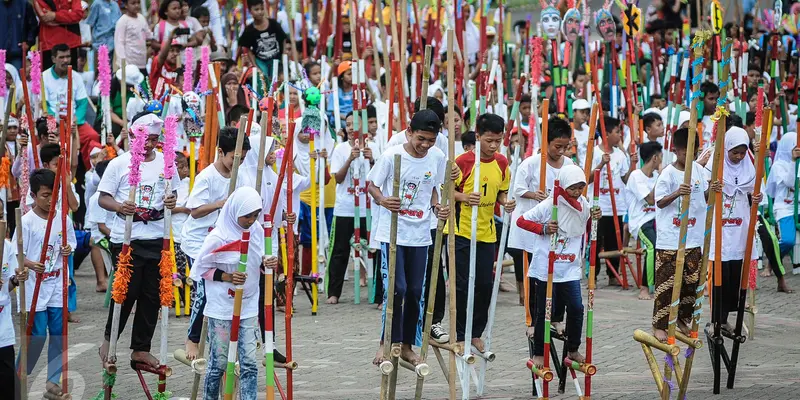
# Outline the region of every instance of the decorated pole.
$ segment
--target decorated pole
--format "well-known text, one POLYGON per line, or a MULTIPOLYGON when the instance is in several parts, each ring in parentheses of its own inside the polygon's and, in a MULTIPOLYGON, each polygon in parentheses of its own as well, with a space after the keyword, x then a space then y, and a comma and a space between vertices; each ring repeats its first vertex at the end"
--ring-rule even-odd
POLYGON ((361 93, 358 89, 359 83, 362 78, 359 74, 358 65, 358 60, 355 60, 352 65, 352 81, 354 90, 353 101, 353 130, 351 134, 355 136, 354 145, 361 150, 360 154, 357 160, 350 164, 350 169, 354 199, 354 232, 353 255, 354 304, 360 304, 360 270, 362 266, 363 260, 361 256, 361 227, 360 182, 363 171, 364 160, 363 153, 364 149, 360 132, 361 130, 360 111, 367 99, 361 99, 361 93))
MULTIPOLYGON (((397 367, 399 352, 393 348, 392 338, 394 295, 397 248, 398 212, 391 212, 389 252, 388 261, 388 283, 384 289, 386 294, 385 319, 383 338, 383 349, 384 363, 390 360, 392 366, 391 373, 382 375, 380 395, 380 400, 393 400, 395 391, 393 385, 396 381, 397 367)), ((400 186, 401 156, 397 153, 394 157, 394 170, 392 196, 399 197, 400 186)), ((383 366, 382 369, 389 369, 383 366)))
POLYGON ((368 78, 365 68, 365 60, 358 60, 360 81, 357 89, 360 95, 361 100, 360 115, 361 129, 358 138, 362 152, 360 159, 362 172, 364 174, 363 185, 363 191, 365 195, 365 220, 364 235, 365 241, 362 247, 362 264, 365 266, 369 299, 373 299, 375 295, 375 278, 373 269, 374 255, 369 249, 369 245, 371 234, 372 216, 371 205, 372 201, 367 194, 368 192, 369 183, 366 177, 368 175, 370 167, 369 161, 363 157, 363 150, 368 148, 369 126, 369 121, 367 111, 367 83, 368 78))
MULTIPOLYGON (((456 88, 454 81, 454 62, 448 61, 447 67, 448 123, 448 132, 455 132, 455 113, 454 109, 456 88)), ((449 229, 447 242, 448 284, 450 288, 456 288, 455 243, 455 229, 449 229)), ((454 351, 449 351, 449 375, 447 380, 449 385, 449 399, 454 400, 456 396, 456 355, 454 351)), ((456 332, 456 294, 451 290, 449 297, 449 332, 456 332)), ((453 28, 448 28, 447 33, 447 60, 453 60, 455 37, 453 28)), ((455 144, 453 135, 448 135, 448 155, 451 167, 455 159, 455 144)), ((447 226, 454 227, 456 223, 455 212, 451 212, 448 217, 447 226)), ((448 195, 451 200, 455 200, 455 185, 450 185, 448 195)), ((453 350, 456 345, 456 335, 450 335, 449 346, 453 350)))
MULTIPOLYGON (((121 91, 121 105, 122 119, 125 124, 129 123, 128 122, 127 115, 127 93, 128 95, 126 76, 126 59, 122 58, 120 61, 121 65, 121 69, 120 71, 121 77, 120 81, 121 91)), ((125 151, 131 151, 131 141, 129 135, 125 137, 123 145, 125 151)))
MULTIPOLYGON (((286 228, 286 238, 292 240, 287 240, 286 252, 287 256, 286 271, 286 284, 285 294, 286 298, 285 313, 285 326, 286 336, 285 340, 286 348, 286 359, 287 363, 293 362, 292 351, 292 331, 291 321, 293 312, 292 307, 294 287, 294 235, 293 224, 289 223, 286 228)), ((286 210, 287 214, 293 214, 293 169, 287 166, 287 186, 286 190, 287 196, 286 210)), ((287 400, 293 400, 293 369, 286 369, 287 400)), ((294 121, 290 120, 288 126, 288 135, 286 141, 288 143, 293 143, 294 131, 294 121)), ((291 145, 286 147, 286 153, 284 157, 288 157, 289 163, 292 163, 293 157, 293 146, 291 145)), ((294 107, 290 103, 287 115, 291 115, 294 111, 294 107)), ((287 66, 284 62, 284 72, 287 66)))
MULTIPOLYGON (((21 389, 20 394, 22 400, 27 400, 28 395, 27 384, 27 357, 28 341, 25 337, 20 340, 20 349, 18 365, 19 365, 19 384, 21 389)), ((24 247, 23 246, 22 225, 21 221, 22 215, 21 209, 17 208, 15 212, 17 247, 17 260, 18 268, 21 274, 25 274, 27 270, 24 263, 25 259, 24 247)), ((20 282, 19 287, 19 294, 21 301, 21 306, 19 310, 19 328, 22 333, 25 329, 27 316, 27 310, 23 303, 26 301, 26 287, 25 282, 20 282)))
MULTIPOLYGON (((61 244, 60 242, 62 260, 62 338, 62 382, 61 389, 64 396, 68 396, 69 370, 68 344, 69 340, 68 326, 69 312, 63 312, 63 310, 68 310, 69 266, 69 255, 64 255, 62 250, 68 246, 67 237, 67 216, 69 212, 69 205, 67 199, 67 175, 69 175, 69 145, 72 122, 72 106, 73 102, 72 93, 72 69, 69 65, 68 73, 67 124, 60 124, 62 128, 59 161, 62 172, 60 176, 61 182, 60 187, 60 200, 61 244)), ((6 236, 0 236, 0 241, 4 241, 6 236)))
MULTIPOLYGON (((595 277, 597 246, 597 228, 598 222, 593 217, 591 221, 590 244, 589 270, 587 290, 588 292, 586 332, 586 349, 585 364, 592 365, 593 341, 593 317, 594 295, 596 286, 595 277)), ((584 380, 585 399, 591 399, 591 383, 592 375, 586 374, 584 380)), ((593 199, 592 206, 595 207, 599 204, 599 185, 594 185, 593 190, 593 199)), ((600 170, 594 170, 594 181, 598 182, 600 178, 600 170)))
MULTIPOLYGON (((544 336, 543 343, 544 347, 543 358, 543 372, 546 373, 550 371, 550 347, 551 335, 550 331, 551 325, 552 297, 555 257, 556 259, 556 249, 558 238, 558 232, 552 232, 550 240, 550 248, 548 260, 548 276, 546 288, 545 314, 544 327, 544 336)), ((553 193, 553 202, 551 214, 551 221, 555 223, 558 219, 558 198, 563 195, 558 180, 555 179, 553 193)), ((545 399, 549 398, 549 380, 543 378, 543 386, 542 395, 545 399)))

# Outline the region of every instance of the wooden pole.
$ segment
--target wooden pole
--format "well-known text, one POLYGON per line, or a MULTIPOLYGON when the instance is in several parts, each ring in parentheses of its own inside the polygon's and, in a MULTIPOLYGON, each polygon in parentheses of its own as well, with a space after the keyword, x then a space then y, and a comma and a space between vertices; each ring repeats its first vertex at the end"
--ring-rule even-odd
MULTIPOLYGON (((454 32, 451 27, 447 32, 447 64, 448 126, 449 132, 455 132, 455 113, 454 108, 456 87, 454 81, 454 67, 453 52, 455 37, 454 32)), ((448 219, 447 226, 449 226, 447 242, 448 279, 450 288, 456 288, 455 243, 455 212, 451 212, 448 219)), ((449 331, 451 332, 449 344, 452 349, 456 344, 456 318, 457 314, 456 307, 456 296, 455 291, 451 290, 449 296, 449 331)), ((456 396, 456 366, 455 353, 451 351, 449 355, 449 375, 448 379, 450 400, 455 400, 456 396)), ((448 155, 451 166, 455 159, 455 146, 454 135, 448 135, 448 155)), ((448 197, 453 200, 455 191, 454 185, 450 185, 448 197)))
MULTIPOLYGON (((552 297, 555 257, 555 253, 558 239, 558 232, 551 234, 550 241, 550 248, 548 260, 548 276, 546 289, 544 336, 543 344, 544 346, 544 362, 542 371, 546 373, 550 371, 550 344, 551 336, 550 332, 551 322, 550 318, 552 306, 552 297)), ((553 202, 551 214, 551 221, 555 222, 558 218, 558 197, 562 195, 559 181, 555 179, 553 193, 553 202)), ((543 388, 542 395, 545 399, 549 398, 549 380, 543 378, 543 388)), ((545 132, 543 129, 543 137, 545 137, 545 132)))
MULTIPOLYGON (((121 72, 120 70, 121 78, 120 84, 121 90, 121 103, 122 121, 126 125, 122 127, 127 130, 127 125, 128 121, 127 116, 127 96, 128 92, 126 78, 126 59, 122 58, 120 61, 121 65, 121 72)), ((123 143, 125 151, 130 151, 130 140, 129 136, 126 136, 123 143)))
MULTIPOLYGON (((27 337, 23 337, 20 341, 19 372, 20 390, 21 400, 27 400, 28 395, 27 384, 27 360, 28 342, 27 337)), ((24 274, 28 271, 24 264, 25 256, 23 245, 21 211, 18 207, 15 211, 17 247, 17 262, 20 273, 24 274)), ((27 309, 25 306, 26 299, 26 286, 25 282, 20 282, 19 286, 21 302, 21 306, 19 310, 19 320, 20 332, 24 332, 26 327, 27 309)))
MULTIPOLYGON (((381 399, 385 399, 390 400, 394 398, 394 389, 391 383, 396 380, 398 359, 392 349, 393 345, 392 340, 394 296, 396 261, 396 255, 397 249, 396 245, 398 221, 399 216, 398 212, 392 212, 391 216, 390 231, 390 240, 388 262, 388 284, 385 289, 386 297, 385 322, 383 336, 383 345, 384 357, 387 361, 390 357, 393 368, 391 374, 382 376, 381 387, 381 399)), ((392 196, 399 197, 400 176, 401 168, 401 156, 398 154, 394 156, 394 170, 392 196)))
MULTIPOLYGON (((285 313, 286 349, 286 355, 287 363, 293 361, 292 352, 292 326, 291 326, 293 294, 294 288, 294 235, 293 224, 287 224, 286 230, 287 246, 287 262, 286 287, 285 291, 286 299, 285 313)), ((288 157, 287 172, 287 201, 286 210, 288 214, 293 214, 293 166, 293 145, 288 145, 284 157, 288 157)), ((293 370, 286 370, 287 400, 293 400, 293 370)), ((293 143, 294 135, 294 120, 289 120, 288 127, 287 143, 293 143)), ((288 115, 292 115, 295 107, 290 104, 288 108, 288 115)))
MULTIPOLYGON (((586 336, 586 351, 585 364, 592 364, 593 337, 593 319, 594 293, 596 285, 595 279, 595 275, 597 247, 597 227, 598 221, 592 218, 591 222, 589 267, 588 284, 587 288, 588 292, 586 336)), ((585 396, 586 400, 591 398, 591 381, 592 375, 586 374, 584 382, 585 396)), ((593 198, 592 207, 599 205, 599 185, 594 185, 593 190, 593 198)), ((599 183, 600 175, 600 170, 594 170, 594 181, 599 183)), ((593 108, 593 115, 597 109, 593 108)))

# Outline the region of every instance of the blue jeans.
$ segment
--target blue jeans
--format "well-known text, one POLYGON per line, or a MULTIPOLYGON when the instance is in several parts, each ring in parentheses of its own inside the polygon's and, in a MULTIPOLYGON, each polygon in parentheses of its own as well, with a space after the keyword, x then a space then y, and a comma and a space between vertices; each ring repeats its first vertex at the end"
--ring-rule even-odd
MULTIPOLYGON (((299 223, 300 244, 304 246, 311 246, 311 210, 310 205, 304 202, 300 202, 299 223)), ((330 233, 333 219, 333 208, 325 208, 324 213, 327 226, 327 232, 330 233)), ((314 211, 319 219, 319 207, 314 211)))
POLYGON ((59 384, 62 366, 62 308, 48 307, 46 310, 35 313, 30 344, 28 349, 27 374, 31 374, 42 352, 49 330, 48 353, 47 376, 48 382, 59 384))
MULTIPOLYGON (((395 285, 393 293, 394 297, 392 323, 392 342, 413 345, 417 343, 417 337, 421 327, 422 308, 424 304, 421 300, 425 278, 428 250, 428 246, 417 247, 403 246, 397 246, 395 270, 395 285)), ((384 290, 384 299, 387 299, 389 251, 389 243, 382 243, 382 251, 381 272, 384 290)), ((385 334, 386 302, 384 304, 382 315, 382 322, 381 339, 385 334)))
MULTIPOLYGON (((566 324, 567 346, 568 352, 578 351, 581 343, 582 330, 583 326, 584 308, 582 302, 580 280, 564 282, 553 283, 553 295, 552 310, 555 315, 556 311, 566 307, 566 324)), ((547 281, 535 280, 536 287, 535 292, 537 309, 535 315, 534 355, 541 356, 544 352, 544 337, 546 290, 547 281)))
MULTIPOLYGON (((210 352, 204 385, 204 399, 215 400, 219 398, 221 379, 227 368, 229 343, 232 321, 208 318, 208 341, 210 352)), ((238 347, 238 360, 240 365, 239 386, 239 399, 255 399, 258 395, 258 368, 256 359, 257 343, 260 336, 259 332, 258 317, 254 317, 240 320, 238 347)), ((235 376, 228 376, 228 379, 235 379, 235 376)))
POLYGON ((793 216, 788 216, 780 219, 778 222, 778 226, 780 234, 779 246, 781 257, 785 255, 791 251, 795 244, 795 222, 793 216))
POLYGON ((68 258, 69 283, 68 290, 68 312, 74 312, 77 308, 77 287, 76 283, 74 279, 74 252, 68 258))

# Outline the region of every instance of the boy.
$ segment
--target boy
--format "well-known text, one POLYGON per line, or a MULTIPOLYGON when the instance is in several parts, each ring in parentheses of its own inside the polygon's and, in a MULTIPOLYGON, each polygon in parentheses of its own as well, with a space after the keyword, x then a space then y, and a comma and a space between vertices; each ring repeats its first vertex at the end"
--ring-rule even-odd
MULTIPOLYGON (((11 301, 9 293, 22 283, 24 284, 27 279, 28 271, 21 273, 18 268, 16 254, 16 247, 5 238, 5 249, 2 264, 0 268, 0 333, 0 380, 0 385, 11 399, 20 399, 20 392, 28 388, 20 388, 15 363, 14 345, 16 341, 12 313, 11 301)), ((23 333, 22 338, 26 338, 23 333)))
MULTIPOLYGON (((627 206, 624 187, 631 172, 630 165, 638 162, 638 156, 634 153, 629 161, 628 156, 618 147, 622 140, 620 125, 620 121, 614 117, 603 116, 608 140, 607 146, 612 150, 606 153, 606 144, 598 144, 595 148, 593 154, 592 169, 600 170, 600 182, 593 182, 593 174, 589 175, 590 188, 587 193, 593 193, 593 185, 600 184, 599 206, 602 212, 602 218, 598 221, 597 232, 597 246, 607 251, 617 250, 621 247, 617 240, 617 233, 615 226, 623 227, 623 218, 627 212, 627 206), (613 181, 613 194, 610 190, 607 164, 610 165, 610 176, 613 181), (611 199, 614 195, 616 210, 612 209, 611 199), (613 223, 615 215, 618 220, 617 224, 613 223)), ((610 268, 606 268, 610 286, 616 286, 621 285, 614 276, 610 268)), ((615 270, 620 271, 620 258, 610 260, 615 270)), ((594 264, 598 267, 595 272, 599 275, 601 260, 597 256, 594 264)), ((597 131, 599 131, 601 121, 598 121, 597 131)))
POLYGON ((626 196, 628 200, 628 228, 631 235, 634 239, 639 238, 646 248, 645 267, 642 271, 640 292, 638 298, 642 300, 651 300, 650 291, 654 289, 655 246, 656 240, 654 194, 655 184, 658 177, 658 170, 661 165, 662 147, 656 140, 641 144, 639 149, 643 163, 642 167, 632 172, 626 185, 626 196))
POLYGON ((471 151, 475 148, 476 144, 476 139, 474 131, 468 131, 461 136, 461 150, 460 154, 457 150, 457 157, 463 154, 471 151))
POLYGON ((589 122, 590 114, 590 106, 589 102, 583 99, 579 99, 574 101, 572 106, 573 110, 573 133, 574 139, 571 146, 577 147, 577 164, 583 167, 587 161, 586 158, 589 136, 589 128, 587 124, 589 122))
MULTIPOLYGON (((43 168, 48 169, 53 172, 57 172, 58 168, 60 153, 60 145, 52 143, 47 143, 42 146, 40 152, 40 159, 43 168)), ((76 212, 80 204, 78 198, 78 196, 72 181, 71 175, 68 175, 67 180, 70 184, 71 190, 67 190, 67 195, 68 205, 71 212, 76 212)), ((34 193, 31 192, 26 199, 26 203, 30 208, 35 202, 34 193)), ((55 196, 60 199, 61 193, 59 193, 55 196)))
MULTIPOLYGON (((230 127, 220 129, 219 135, 216 161, 209 167, 204 169, 197 175, 191 193, 184 207, 189 210, 189 216, 183 224, 179 248, 186 256, 190 267, 196 260, 205 239, 214 227, 222 207, 227 199, 236 145, 237 129, 230 127)), ((193 303, 186 345, 187 358, 192 359, 196 356, 202 324, 202 313, 205 306, 204 281, 196 282, 195 299, 193 303)), ((250 148, 249 138, 244 138, 242 146, 242 160, 250 148)), ((241 180, 236 186, 242 186, 241 180)))
MULTIPOLYGON (((121 308, 119 334, 123 331, 135 303, 136 307, 131 337, 131 360, 158 368, 159 362, 150 352, 151 343, 160 310, 158 281, 160 275, 158 266, 163 245, 164 224, 163 220, 164 208, 174 209, 176 202, 175 190, 166 194, 163 175, 164 167, 163 154, 154 150, 158 143, 163 122, 152 114, 141 114, 134 117, 130 136, 135 134, 140 126, 146 129, 141 133, 148 135, 144 147, 144 159, 140 166, 141 180, 135 190, 134 202, 128 200, 130 190, 129 177, 132 153, 127 152, 111 160, 98 187, 100 207, 115 214, 110 223, 110 237, 113 260, 117 260, 122 249, 127 215, 133 216, 130 242, 132 271, 127 297, 121 308)), ((114 307, 110 307, 104 334, 104 340, 99 353, 102 364, 106 365, 114 307)), ((181 184, 176 174, 169 185, 175 189, 181 184)))
POLYGON ((673 136, 673 145, 677 160, 665 168, 657 178, 654 196, 656 207, 656 225, 655 296, 653 318, 654 336, 662 342, 666 341, 670 306, 675 274, 677 252, 680 240, 679 236, 682 214, 682 196, 690 196, 688 215, 688 227, 685 248, 685 260, 677 327, 688 336, 695 301, 704 237, 704 225, 708 184, 703 176, 702 167, 694 161, 698 149, 688 156, 694 162, 690 184, 684 185, 689 129, 678 129, 673 136))
MULTIPOLYGON (((62 273, 66 273, 63 263, 65 257, 69 256, 77 242, 70 217, 66 219, 67 245, 62 246, 61 204, 57 204, 50 235, 47 242, 47 253, 42 263, 39 258, 45 239, 44 235, 47 225, 51 201, 55 198, 53 191, 56 174, 49 169, 38 169, 30 176, 30 187, 34 200, 33 206, 22 218, 23 251, 25 255, 24 266, 34 271, 36 275, 26 281, 26 293, 25 306, 28 312, 32 312, 33 293, 40 273, 42 278, 35 310, 34 320, 28 355, 27 373, 31 374, 41 354, 47 334, 49 331, 46 391, 57 396, 62 396, 59 384, 62 364, 61 358, 62 348, 62 315, 64 311, 62 273)), ((16 234, 12 241, 16 243, 17 239, 16 234)))
MULTIPOLYGON (((180 288, 186 283, 187 272, 186 270, 188 259, 179 246, 182 241, 182 235, 183 225, 187 220, 191 211, 186 206, 189 195, 189 163, 185 154, 177 150, 175 160, 177 172, 181 181, 177 191, 178 200, 175 207, 172 212, 172 230, 175 253, 175 259, 177 266, 177 271, 180 277, 174 284, 180 288)), ((191 300, 183 298, 184 303, 191 300)), ((181 290, 182 296, 185 292, 181 290)))
POLYGON ((647 137, 647 141, 656 142, 663 145, 665 129, 661 115, 656 112, 648 112, 643 115, 642 119, 645 133, 647 137))
POLYGON ((650 107, 655 108, 662 109, 666 107, 667 106, 667 102, 665 98, 661 95, 655 94, 653 94, 649 97, 651 97, 650 103, 650 107))
POLYGON ((238 40, 239 46, 249 50, 247 54, 252 64, 258 68, 264 76, 272 76, 272 61, 281 58, 282 43, 286 40, 287 36, 277 21, 270 18, 266 18, 266 11, 264 2, 260 0, 247 0, 247 6, 253 18, 253 22, 246 26, 238 40))
MULTIPOLYGON (((381 271, 386 280, 383 287, 388 287, 388 273, 391 212, 398 212, 396 274, 395 286, 392 290, 394 298, 394 308, 391 343, 402 343, 400 357, 414 365, 420 362, 412 347, 416 340, 421 307, 426 302, 422 298, 429 247, 433 244, 429 233, 433 210, 440 220, 446 220, 449 213, 449 206, 440 206, 437 188, 444 183, 446 176, 446 157, 435 145, 442 123, 432 110, 421 110, 412 117, 407 143, 389 148, 368 176, 370 194, 381 207, 376 239, 382 243, 382 260, 381 271), (392 197, 395 162, 395 155, 401 155, 400 197, 392 197)), ((382 342, 373 363, 380 365, 384 355, 382 342)))
POLYGON ((531 131, 529 125, 532 104, 531 95, 529 94, 522 94, 520 101, 519 109, 520 121, 520 127, 527 132, 531 131))
POLYGON ((582 303, 580 282, 583 271, 583 249, 588 218, 599 219, 601 212, 596 206, 590 209, 588 202, 582 193, 586 185, 583 169, 575 165, 568 165, 561 170, 557 177, 561 184, 560 190, 549 197, 521 216, 516 225, 533 233, 534 251, 528 275, 532 287, 536 287, 536 299, 530 302, 533 309, 529 311, 535 319, 534 348, 533 363, 540 368, 544 365, 544 336, 545 314, 551 235, 557 235, 557 240, 552 289, 553 295, 552 310, 555 315, 566 306, 567 314, 567 357, 579 363, 585 362, 584 356, 579 352, 583 322, 584 308, 582 303), (555 196, 558 196, 558 221, 552 220, 552 210, 555 196))
POLYGON ((717 85, 708 81, 706 81, 701 84, 700 89, 703 94, 701 98, 703 102, 702 133, 702 142, 697 144, 700 149, 704 149, 712 145, 711 138, 713 131, 714 122, 711 120, 711 116, 715 113, 717 102, 720 96, 720 90, 717 85))
POLYGON ((175 85, 178 78, 178 63, 182 54, 183 46, 180 41, 175 38, 179 29, 173 29, 170 33, 168 39, 164 41, 156 57, 153 57, 150 69, 149 82, 154 93, 154 98, 160 98, 166 91, 170 85, 175 85))
POLYGON ((510 172, 506 157, 497 153, 503 139, 505 125, 501 116, 486 113, 478 117, 476 122, 477 138, 481 143, 479 156, 474 151, 465 153, 455 159, 463 177, 457 184, 455 196, 456 206, 459 213, 457 227, 447 226, 445 230, 455 229, 455 238, 457 313, 457 341, 463 343, 465 339, 471 239, 471 232, 473 228, 471 223, 472 207, 478 207, 478 224, 476 228, 477 247, 475 265, 474 309, 471 342, 479 351, 484 352, 484 344, 481 337, 488 321, 488 310, 492 293, 492 275, 494 271, 496 232, 494 217, 495 204, 502 205, 507 213, 513 212, 516 204, 514 200, 507 200, 507 194, 510 184, 510 172), (484 183, 479 191, 474 191, 474 178, 473 169, 478 158, 480 159, 480 178, 484 183))
MULTIPOLYGON (((110 217, 109 212, 103 209, 99 205, 99 193, 95 192, 87 201, 86 226, 90 231, 91 260, 95 271, 96 279, 96 292, 106 292, 107 288, 107 272, 113 264, 110 255, 108 240, 110 233, 107 223, 110 217)), ((101 179, 110 161, 106 160, 98 163, 94 169, 101 179)))

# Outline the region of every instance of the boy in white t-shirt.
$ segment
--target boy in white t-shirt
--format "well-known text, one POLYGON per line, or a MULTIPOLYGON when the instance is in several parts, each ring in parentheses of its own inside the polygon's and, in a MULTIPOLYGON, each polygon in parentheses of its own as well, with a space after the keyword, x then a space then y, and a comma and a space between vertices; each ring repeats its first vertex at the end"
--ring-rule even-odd
POLYGON ((577 149, 577 154, 573 154, 572 148, 567 156, 576 160, 578 165, 583 168, 586 163, 586 156, 590 130, 587 124, 590 117, 591 106, 587 100, 579 99, 574 101, 572 106, 573 110, 573 137, 572 144, 573 148, 577 149))
MULTIPOLYGON (((440 206, 437 188, 443 184, 446 176, 446 156, 434 146, 441 127, 441 121, 434 111, 422 110, 412 116, 407 143, 388 148, 367 178, 370 182, 369 193, 382 208, 378 227, 375 233, 376 239, 382 243, 382 258, 381 269, 384 282, 384 288, 388 288, 388 261, 392 212, 398 212, 395 287, 391 289, 394 297, 394 310, 391 337, 392 343, 402 343, 400 357, 413 365, 421 361, 411 348, 416 342, 418 322, 420 317, 425 272, 429 247, 432 243, 430 232, 432 213, 434 209, 439 219, 446 220, 450 206, 440 206), (393 197, 395 156, 400 156, 400 197, 393 197)), ((373 362, 378 366, 383 360, 383 342, 381 344, 373 362)))
MULTIPOLYGON (((661 341, 666 341, 677 256, 680 240, 679 235, 682 216, 682 196, 690 196, 688 215, 688 228, 685 240, 685 260, 677 327, 686 335, 690 334, 689 326, 694 309, 704 237, 704 223, 706 211, 706 201, 709 185, 702 171, 702 166, 693 161, 691 184, 684 184, 689 130, 682 127, 673 134, 673 143, 677 160, 663 170, 657 179, 655 191, 657 240, 656 245, 655 301, 652 321, 655 337, 661 341)), ((690 161, 695 159, 698 150, 695 146, 694 153, 690 155, 690 161)), ((694 143, 699 145, 699 136, 694 143)))
POLYGON ((26 283, 28 272, 21 273, 17 267, 16 248, 10 241, 5 240, 5 250, 3 254, 2 268, 0 268, 0 385, 6 393, 12 393, 17 394, 21 391, 19 385, 16 371, 14 346, 16 339, 12 314, 11 298, 9 294, 15 287, 26 283))
MULTIPOLYGON (((623 228, 623 218, 627 213, 627 202, 624 187, 632 170, 629 165, 638 163, 638 155, 634 153, 630 159, 618 146, 622 141, 620 120, 609 116, 603 116, 608 144, 598 144, 594 149, 592 164, 593 170, 600 170, 600 182, 593 182, 594 175, 590 173, 588 193, 593 193, 593 184, 600 184, 599 206, 602 212, 603 217, 599 220, 597 230, 598 237, 597 246, 607 251, 617 250, 623 247, 617 241, 618 234, 616 227, 623 228), (613 193, 610 188, 608 170, 606 165, 610 165, 611 178, 613 183, 613 193), (612 197, 615 203, 616 209, 612 209, 612 197), (615 216, 619 222, 614 222, 615 216)), ((614 276, 610 268, 606 268, 610 286, 616 286, 620 284, 614 276)), ((609 260, 616 271, 620 271, 620 258, 609 260)), ((595 265, 599 266, 603 265, 598 255, 595 260, 595 265)), ((600 131, 602 121, 598 121, 597 131, 600 131)), ((598 276, 601 268, 597 268, 595 272, 598 276)))
POLYGON ((543 366, 543 358, 546 291, 550 258, 550 243, 551 235, 557 235, 557 239, 554 257, 553 295, 552 310, 567 307, 567 357, 579 363, 584 362, 584 357, 579 351, 583 321, 584 308, 582 303, 580 282, 583 271, 583 251, 588 217, 599 219, 602 215, 597 205, 590 210, 590 205, 582 193, 586 185, 584 173, 577 165, 566 165, 560 171, 558 176, 561 186, 554 193, 523 214, 516 224, 520 227, 534 233, 534 249, 528 276, 532 286, 536 287, 536 301, 530 303, 535 328, 534 337, 534 364, 540 368, 543 366), (558 220, 552 219, 554 197, 558 197, 558 220))
MULTIPOLYGON (((107 279, 109 270, 113 266, 110 253, 108 239, 110 234, 110 230, 107 225, 109 218, 109 212, 103 209, 99 205, 99 200, 100 194, 96 192, 87 200, 86 223, 86 227, 90 229, 91 260, 95 271, 96 279, 96 292, 105 292, 107 289, 107 279)), ((101 180, 110 161, 104 160, 95 165, 94 170, 101 180)))
POLYGON ((661 152, 662 147, 658 142, 652 141, 640 145, 639 152, 644 163, 641 168, 633 171, 630 176, 626 185, 628 205, 628 229, 632 237, 641 241, 647 252, 645 258, 645 266, 642 271, 640 292, 638 298, 642 300, 651 300, 650 293, 654 288, 656 230, 655 229, 655 208, 654 191, 662 156, 661 152))
MULTIPOLYGON (((187 257, 181 249, 180 244, 182 241, 182 232, 183 226, 189 217, 191 211, 186 205, 188 201, 190 180, 189 175, 189 162, 185 154, 176 150, 176 170, 181 180, 177 192, 178 199, 175 207, 172 211, 172 232, 177 272, 180 278, 176 278, 174 283, 178 288, 182 288, 187 283, 186 278, 188 276, 187 269, 188 262, 187 257)), ((182 297, 185 293, 185 290, 178 290, 182 297)), ((187 302, 192 300, 181 297, 183 302, 187 302)))

